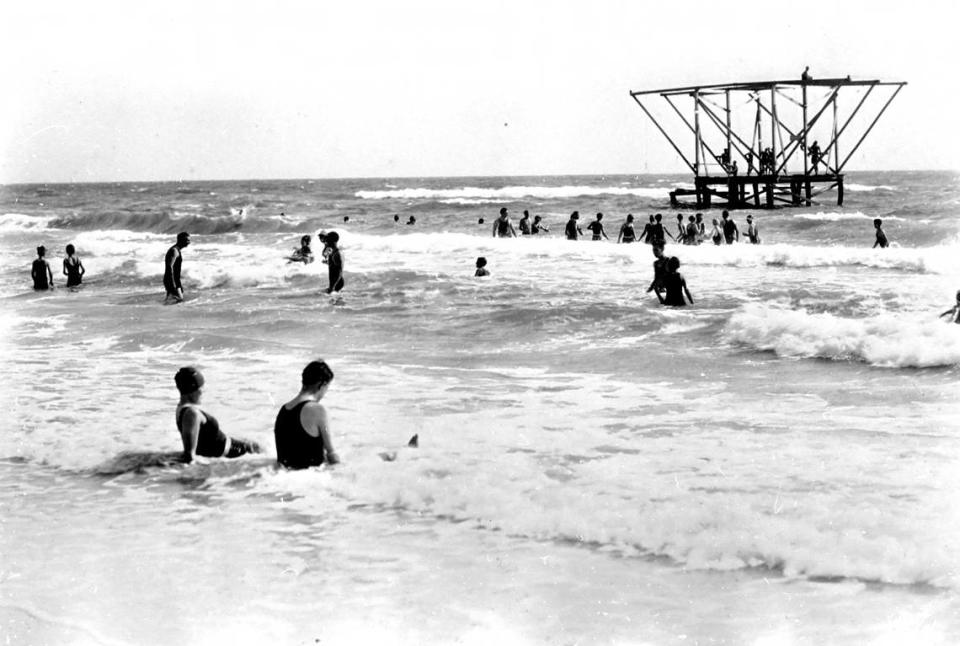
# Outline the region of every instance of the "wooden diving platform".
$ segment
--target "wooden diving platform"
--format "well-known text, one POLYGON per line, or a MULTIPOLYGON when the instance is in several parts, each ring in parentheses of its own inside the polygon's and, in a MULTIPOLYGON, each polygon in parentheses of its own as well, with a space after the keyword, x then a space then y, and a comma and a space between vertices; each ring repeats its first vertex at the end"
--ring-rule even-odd
POLYGON ((843 174, 808 174, 797 173, 776 176, 772 175, 724 176, 695 176, 695 188, 678 188, 670 192, 670 204, 674 207, 686 206, 707 209, 720 204, 727 209, 749 208, 776 208, 782 206, 810 206, 813 194, 836 188, 837 194, 837 206, 843 206, 843 174), (693 198, 692 202, 682 198, 693 198))

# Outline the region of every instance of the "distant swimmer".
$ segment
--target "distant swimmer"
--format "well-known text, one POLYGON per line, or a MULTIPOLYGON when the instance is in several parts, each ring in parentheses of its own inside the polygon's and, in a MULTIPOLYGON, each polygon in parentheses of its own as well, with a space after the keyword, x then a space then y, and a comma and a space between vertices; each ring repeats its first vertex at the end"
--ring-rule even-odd
POLYGON ((289 469, 303 469, 324 464, 338 464, 340 460, 331 443, 329 422, 325 408, 319 402, 325 395, 334 376, 326 362, 317 360, 310 363, 303 369, 301 377, 301 389, 298 395, 281 407, 275 419, 274 433, 278 464, 289 469))
POLYGON ((649 216, 649 221, 645 223, 644 228, 640 234, 639 241, 648 244, 653 244, 652 235, 652 230, 654 223, 654 217, 651 213, 649 216))
POLYGON ((343 260, 341 252, 338 246, 339 237, 338 233, 334 231, 326 234, 325 238, 325 255, 327 255, 329 285, 326 291, 328 294, 341 291, 345 284, 343 276, 343 260), (329 255, 326 254, 326 249, 329 249, 329 255))
POLYGON ((695 245, 699 244, 699 230, 694 216, 692 215, 688 217, 688 224, 687 222, 684 238, 684 245, 695 245))
POLYGON ((876 237, 875 242, 873 248, 879 247, 884 248, 888 247, 888 241, 886 236, 881 227, 882 225, 882 220, 878 218, 873 221, 874 222, 876 237))
POLYGON ((399 224, 399 219, 400 219, 398 214, 395 214, 393 217, 394 224, 397 225, 399 224))
POLYGON ((408 220, 405 225, 415 225, 416 223, 416 219, 414 215, 410 215, 408 220))
POLYGON ((714 218, 712 219, 713 228, 711 234, 711 239, 715 245, 721 245, 724 241, 724 237, 720 227, 718 219, 714 218))
POLYGON ((583 233, 578 224, 579 216, 579 211, 573 211, 565 227, 565 235, 567 240, 578 240, 583 233))
POLYGON ((592 240, 597 241, 601 240, 601 236, 609 240, 602 223, 603 215, 602 213, 597 213, 596 219, 587 225, 587 227, 592 233, 592 240))
POLYGON ((38 257, 32 262, 31 275, 33 282, 33 288, 38 291, 54 289, 52 272, 48 262, 45 258, 45 246, 41 245, 36 248, 38 257))
POLYGON ((478 257, 476 261, 476 270, 474 276, 479 277, 489 276, 490 274, 489 270, 486 269, 487 261, 485 257, 478 257))
POLYGON ((168 249, 165 257, 163 282, 166 292, 165 303, 177 303, 182 302, 184 297, 181 279, 182 250, 190 244, 190 234, 186 232, 182 232, 177 235, 176 243, 168 249))
POLYGON ((662 223, 662 214, 657 213, 655 216, 653 225, 651 228, 651 240, 650 245, 664 247, 666 236, 670 236, 671 240, 677 241, 664 227, 662 223))
POLYGON ((528 210, 524 210, 523 215, 518 224, 519 229, 522 235, 531 235, 531 223, 529 214, 528 210))
POLYGON ((541 232, 549 232, 549 230, 546 226, 542 224, 542 219, 540 215, 535 216, 532 224, 531 225, 531 235, 537 235, 541 232))
POLYGON ((697 213, 695 218, 697 229, 697 243, 699 244, 703 242, 706 236, 705 227, 705 223, 703 220, 703 213, 697 213))
POLYGON ((636 241, 636 234, 633 222, 634 222, 634 217, 632 214, 628 214, 626 220, 620 229, 617 242, 620 243, 632 243, 636 241))
POLYGON ((956 294, 956 304, 951 308, 939 315, 941 318, 949 315, 949 321, 956 324, 960 324, 960 289, 956 294))
POLYGON ((505 207, 500 209, 498 218, 494 222, 492 230, 493 237, 516 237, 517 235, 515 230, 509 218, 507 209, 505 207))
POLYGON ((293 253, 288 258, 288 263, 299 262, 306 264, 312 263, 314 259, 313 253, 310 245, 311 241, 311 235, 303 235, 300 240, 301 246, 293 251, 293 253))
POLYGON ((662 296, 658 290, 657 294, 662 304, 670 306, 684 306, 688 303, 684 299, 684 293, 690 304, 695 303, 687 287, 685 279, 678 271, 680 264, 679 258, 674 257, 670 257, 666 264, 666 272, 663 278, 663 291, 666 293, 662 296))
POLYGON ((746 220, 748 225, 746 234, 751 244, 760 244, 761 240, 760 239, 758 226, 754 223, 752 215, 747 215, 746 220))
POLYGON ((677 221, 678 231, 676 236, 675 241, 681 243, 686 244, 686 227, 684 223, 682 214, 677 214, 677 221))
POLYGON ((724 237, 727 244, 732 244, 736 241, 739 241, 739 230, 735 222, 729 217, 729 212, 726 210, 722 210, 722 225, 724 237))
POLYGON ((82 282, 82 277, 85 273, 85 269, 80 258, 76 253, 75 248, 73 244, 68 244, 65 249, 67 256, 63 261, 63 274, 67 276, 66 287, 72 287, 79 286, 82 282))
POLYGON ((480 217, 478 220, 478 224, 484 224, 485 220, 483 217, 480 217))
POLYGON ((646 291, 649 292, 654 291, 658 298, 662 300, 660 294, 664 287, 663 281, 667 271, 667 263, 670 258, 664 255, 664 249, 662 245, 654 244, 652 248, 653 253, 656 259, 653 263, 653 268, 654 274, 652 282, 646 291))
POLYGON ((194 461, 197 456, 213 458, 235 458, 250 453, 262 453, 260 446, 254 442, 229 437, 221 430, 218 422, 214 417, 200 408, 202 391, 205 381, 202 374, 194 367, 188 366, 180 369, 175 376, 175 383, 180 395, 180 400, 176 410, 176 425, 181 435, 183 446, 183 461, 189 463, 194 461))

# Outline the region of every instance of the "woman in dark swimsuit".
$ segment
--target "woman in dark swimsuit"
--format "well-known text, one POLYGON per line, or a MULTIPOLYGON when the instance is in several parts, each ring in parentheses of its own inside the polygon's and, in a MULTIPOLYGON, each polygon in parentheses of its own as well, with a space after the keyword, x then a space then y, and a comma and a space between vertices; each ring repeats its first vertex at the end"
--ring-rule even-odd
POLYGON ((235 458, 248 453, 259 453, 263 451, 257 443, 228 437, 220 428, 219 424, 213 416, 200 409, 199 405, 205 380, 202 375, 196 368, 187 366, 180 369, 175 376, 175 382, 180 394, 180 400, 176 412, 176 422, 183 444, 183 460, 188 463, 193 462, 197 456, 216 458, 222 457, 235 458))
POLYGON ((85 273, 85 269, 78 255, 76 255, 74 244, 67 244, 66 249, 67 256, 63 261, 63 274, 67 276, 67 287, 79 286, 82 281, 82 277, 85 273))

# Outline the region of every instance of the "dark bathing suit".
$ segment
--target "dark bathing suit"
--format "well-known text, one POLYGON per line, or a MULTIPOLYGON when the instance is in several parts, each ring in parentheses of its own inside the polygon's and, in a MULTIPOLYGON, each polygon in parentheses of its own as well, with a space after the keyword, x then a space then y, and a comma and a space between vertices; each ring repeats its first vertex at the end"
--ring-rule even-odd
MULTIPOLYGON (((204 416, 206 421, 201 422, 198 434, 196 450, 197 455, 214 458, 224 457, 229 458, 235 458, 248 453, 256 452, 252 443, 236 439, 230 438, 230 450, 224 455, 228 439, 226 434, 220 430, 218 420, 201 409, 196 408, 204 416)), ((184 406, 177 415, 177 424, 178 430, 182 430, 182 416, 188 406, 184 406)))
POLYGON ((666 292, 664 299, 664 304, 671 306, 686 306, 682 290, 682 276, 676 272, 672 272, 664 274, 662 284, 666 292))
POLYGON ((67 271, 67 281, 66 286, 69 287, 80 285, 82 280, 79 270, 79 261, 72 259, 67 259, 65 264, 67 271))
POLYGON ((278 463, 287 468, 294 469, 302 469, 322 465, 324 461, 324 444, 321 436, 313 437, 304 430, 300 420, 301 411, 305 404, 310 403, 305 401, 298 404, 291 409, 282 406, 276 418, 274 431, 278 463))
POLYGON ((182 288, 180 276, 182 260, 182 253, 176 252, 176 259, 173 261, 172 274, 169 259, 175 252, 176 248, 175 246, 169 249, 166 256, 164 277, 163 282, 165 289, 168 294, 177 295, 177 290, 182 288))
POLYGON ((633 243, 635 240, 635 230, 633 225, 624 225, 622 232, 623 233, 622 238, 622 243, 633 243))
POLYGON ((332 290, 338 292, 342 290, 345 284, 342 274, 342 258, 338 249, 332 249, 328 259, 328 281, 332 290))
POLYGON ((724 237, 725 237, 727 244, 731 244, 734 242, 734 238, 736 229, 736 225, 733 221, 728 219, 724 221, 723 226, 724 237))
POLYGON ((33 270, 35 274, 34 283, 34 290, 45 290, 49 289, 49 286, 47 270, 47 266, 44 260, 37 259, 33 261, 33 270))
POLYGON ((569 220, 566 225, 565 230, 566 238, 569 240, 577 240, 578 235, 577 226, 577 220, 569 220))

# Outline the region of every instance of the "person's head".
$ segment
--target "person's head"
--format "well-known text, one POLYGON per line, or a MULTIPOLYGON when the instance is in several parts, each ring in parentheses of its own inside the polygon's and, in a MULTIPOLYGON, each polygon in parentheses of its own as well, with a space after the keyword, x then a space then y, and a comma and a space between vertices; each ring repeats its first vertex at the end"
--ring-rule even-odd
POLYGON ((327 233, 323 231, 322 231, 317 234, 317 236, 321 243, 322 243, 326 244, 327 238, 327 233))
POLYGON ((36 248, 36 249, 38 256, 41 258, 45 257, 45 246, 41 245, 36 248))
POLYGON ((184 247, 188 246, 190 243, 190 234, 187 232, 180 232, 177 236, 177 240, 176 242, 177 246, 184 247))
POLYGON ((311 238, 309 235, 305 235, 301 237, 300 241, 302 246, 305 247, 309 247, 311 242, 311 238))
POLYGON ((540 217, 542 216, 536 215, 538 216, 534 216, 534 222, 540 222, 542 218, 540 217))
POLYGON ((748 224, 753 222, 753 216, 751 215, 747 215, 746 220, 748 224))
POLYGON ((695 216, 691 215, 690 215, 688 219, 688 221, 692 223, 696 221, 695 218, 695 216))
POLYGON ((715 226, 719 225, 719 222, 717 218, 713 218, 712 220, 712 224, 715 226))
POLYGON ((400 215, 396 214, 393 216, 394 222, 398 222, 399 220, 399 216, 400 215))
POLYGON ((658 223, 662 221, 662 214, 658 213, 655 216, 655 221, 658 223))
POLYGON ((653 255, 658 259, 663 257, 664 247, 658 244, 654 244, 652 248, 653 255))
POLYGON ((571 219, 575 219, 573 220, 579 219, 579 212, 577 211, 573 211, 571 215, 571 219))
POLYGON ((729 213, 727 210, 723 210, 721 215, 722 219, 726 220, 727 219, 729 218, 729 213))
POLYGON ((682 214, 678 214, 677 216, 677 220, 681 222, 682 222, 683 218, 682 214))
POLYGON ((412 225, 416 223, 416 219, 415 216, 411 215, 408 220, 407 223, 408 225, 412 225))
POLYGON ((528 210, 524 210, 523 213, 524 217, 527 218, 529 217, 529 213, 528 210))
POLYGON ((696 216, 696 220, 697 222, 701 222, 703 218, 703 214, 701 213, 697 213, 696 216))
POLYGON ((484 224, 485 221, 483 217, 480 217, 478 220, 478 224, 484 224))
POLYGON ((343 218, 344 223, 349 221, 349 217, 350 216, 346 215, 343 218))
POLYGON ((476 265, 477 269, 485 267, 487 265, 487 261, 485 257, 478 257, 476 261, 476 265))
POLYGON ((668 271, 672 272, 676 272, 680 266, 680 262, 678 258, 674 256, 670 258, 667 262, 666 266, 668 271))
POLYGON ((332 231, 327 233, 325 239, 325 245, 332 247, 336 247, 339 240, 339 235, 336 231, 332 231))
POLYGON ((603 216, 603 214, 601 213, 597 213, 596 218, 598 221, 602 220, 603 216))
POLYGON ((872 222, 874 222, 874 226, 877 228, 880 228, 882 224, 882 219, 878 218, 877 218, 872 222))
POLYGON ((632 223, 634 221, 634 217, 632 214, 628 214, 626 219, 628 223, 632 223))
POLYGON ((316 360, 311 362, 303 369, 301 378, 302 388, 305 390, 320 391, 325 389, 334 378, 334 374, 326 362, 321 360, 316 360))
POLYGON ((652 215, 649 215, 649 221, 650 223, 654 223, 655 219, 654 215, 650 214, 652 215))
POLYGON ((204 378, 198 369, 192 366, 185 366, 178 370, 174 378, 176 386, 182 397, 197 401, 199 398, 200 392, 205 382, 204 378))
POLYGON ((502 218, 507 217, 508 213, 508 211, 506 207, 502 207, 499 212, 499 217, 502 218))
POLYGON ((958 290, 956 294, 956 299, 960 304, 960 290, 958 290))
POLYGON ((65 250, 67 254, 67 255, 72 256, 75 252, 75 248, 73 244, 67 244, 65 250))

